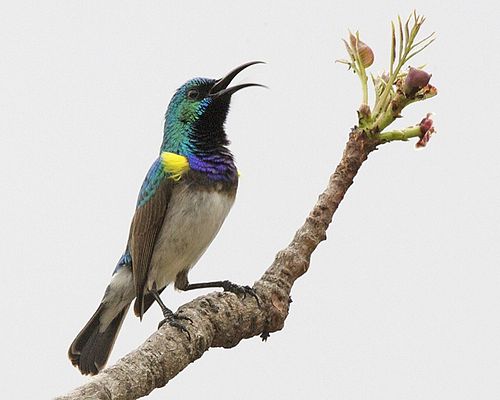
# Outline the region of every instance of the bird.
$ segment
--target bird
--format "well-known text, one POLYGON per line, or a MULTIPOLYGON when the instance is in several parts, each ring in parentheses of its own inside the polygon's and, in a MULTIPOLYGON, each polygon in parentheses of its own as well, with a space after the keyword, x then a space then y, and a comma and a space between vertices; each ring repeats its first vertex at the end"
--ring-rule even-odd
POLYGON ((239 174, 230 150, 225 125, 232 95, 241 89, 254 86, 266 87, 257 83, 245 83, 229 86, 233 79, 243 70, 262 61, 252 61, 239 66, 220 79, 193 78, 177 89, 170 101, 165 114, 164 131, 159 155, 150 167, 140 189, 126 247, 113 272, 111 280, 96 311, 71 344, 67 354, 71 362, 83 375, 95 375, 105 366, 131 302, 135 300, 133 308, 135 315, 141 319, 150 306, 156 301, 162 310, 164 318, 159 324, 168 323, 188 333, 182 315, 173 313, 161 300, 160 294, 171 282, 179 290, 219 287, 238 294, 250 294, 258 299, 251 287, 238 285, 226 280, 191 284, 188 279, 188 273, 204 253, 220 229, 234 202, 238 185, 239 174))

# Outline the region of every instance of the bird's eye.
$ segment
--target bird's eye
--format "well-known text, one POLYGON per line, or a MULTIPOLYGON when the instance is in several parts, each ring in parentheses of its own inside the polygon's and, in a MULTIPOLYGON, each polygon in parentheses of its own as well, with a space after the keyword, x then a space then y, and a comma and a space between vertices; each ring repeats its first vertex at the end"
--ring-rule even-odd
POLYGON ((188 99, 192 100, 196 100, 197 99, 199 95, 199 91, 195 89, 192 89, 188 91, 187 95, 188 99))

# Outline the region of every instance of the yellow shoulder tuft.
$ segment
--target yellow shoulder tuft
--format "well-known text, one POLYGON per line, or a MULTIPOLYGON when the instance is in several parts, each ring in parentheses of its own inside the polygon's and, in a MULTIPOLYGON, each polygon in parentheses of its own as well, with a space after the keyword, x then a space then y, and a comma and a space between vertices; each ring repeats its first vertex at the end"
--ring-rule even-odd
POLYGON ((169 152, 161 152, 161 160, 164 171, 168 174, 170 178, 176 181, 180 180, 183 173, 189 170, 189 164, 188 159, 184 156, 169 152))

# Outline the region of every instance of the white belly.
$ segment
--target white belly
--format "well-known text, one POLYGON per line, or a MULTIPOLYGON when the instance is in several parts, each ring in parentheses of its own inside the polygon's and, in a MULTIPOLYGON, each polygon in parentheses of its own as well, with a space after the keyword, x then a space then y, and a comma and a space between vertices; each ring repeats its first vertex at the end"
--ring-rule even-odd
POLYGON ((173 191, 165 219, 157 240, 153 253, 146 288, 151 289, 154 283, 158 290, 173 282, 180 271, 191 268, 203 254, 218 232, 230 209, 234 202, 234 196, 214 191, 193 191, 189 186, 179 185, 173 191))

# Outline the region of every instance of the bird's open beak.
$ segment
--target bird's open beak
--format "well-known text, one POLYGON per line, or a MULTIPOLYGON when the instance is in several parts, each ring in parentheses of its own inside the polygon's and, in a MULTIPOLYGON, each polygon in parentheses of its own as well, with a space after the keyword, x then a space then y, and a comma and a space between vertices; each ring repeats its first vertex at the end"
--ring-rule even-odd
POLYGON ((254 83, 248 83, 232 86, 234 87, 228 87, 231 82, 236 76, 238 74, 249 66, 261 63, 265 63, 261 61, 252 61, 241 65, 230 72, 225 76, 217 81, 210 90, 209 95, 214 98, 220 97, 224 95, 230 96, 239 90, 244 88, 253 86, 266 87, 266 86, 260 84, 254 83))

